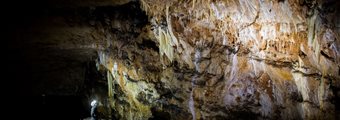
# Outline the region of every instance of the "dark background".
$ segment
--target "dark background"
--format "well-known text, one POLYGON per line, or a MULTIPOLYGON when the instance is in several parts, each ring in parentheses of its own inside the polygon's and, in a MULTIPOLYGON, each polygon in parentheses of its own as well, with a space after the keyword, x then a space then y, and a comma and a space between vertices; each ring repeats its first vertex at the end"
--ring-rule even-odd
MULTIPOLYGON (((69 5, 57 0, 18 0, 14 1, 6 1, 1 3, 2 18, 3 37, 1 41, 6 43, 4 45, 3 58, 5 67, 4 71, 4 75, 1 79, 2 96, 3 106, 5 106, 3 118, 16 119, 78 119, 86 117, 90 117, 87 110, 84 106, 83 97, 79 93, 81 92, 69 93, 62 91, 59 93, 45 93, 41 92, 54 87, 56 83, 49 85, 46 84, 48 80, 53 80, 67 78, 67 73, 70 69, 77 68, 79 70, 83 70, 85 61, 80 61, 74 58, 64 57, 49 53, 54 53, 54 50, 49 50, 42 47, 45 45, 29 44, 36 35, 30 30, 38 28, 48 28, 48 26, 39 25, 42 19, 40 18, 48 18, 51 14, 50 10, 62 8, 69 5), (67 67, 69 68, 62 68, 62 66, 67 67)), ((64 54, 72 53, 72 51, 64 51, 64 54)), ((82 77, 76 77, 77 81, 82 77)), ((77 87, 72 85, 67 84, 72 87, 77 87)), ((79 76, 84 75, 82 72, 79 76)))

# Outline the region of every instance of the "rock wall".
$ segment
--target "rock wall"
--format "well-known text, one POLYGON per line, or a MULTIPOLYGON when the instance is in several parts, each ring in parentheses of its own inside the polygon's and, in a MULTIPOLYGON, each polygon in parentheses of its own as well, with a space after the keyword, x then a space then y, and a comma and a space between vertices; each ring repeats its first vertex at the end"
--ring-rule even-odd
MULTIPOLYGON (((128 119, 165 118, 170 119, 300 119, 334 119, 338 117, 337 99, 339 101, 339 81, 340 77, 339 64, 339 9, 335 7, 340 3, 336 1, 270 0, 249 0, 213 1, 196 0, 190 1, 166 1, 140 0, 141 8, 147 13, 150 24, 141 27, 141 33, 130 42, 128 38, 123 43, 119 40, 112 43, 113 49, 98 52, 99 56, 99 63, 105 66, 114 79, 114 87, 113 108, 118 111, 121 118, 128 119)), ((115 26, 119 28, 125 30, 123 26, 115 26)))
MULTIPOLYGON (((72 84, 85 84, 83 80, 96 78, 86 78, 86 63, 94 61, 103 78, 99 78, 102 86, 107 85, 108 92, 98 93, 102 100, 108 99, 107 107, 111 108, 105 117, 123 119, 335 119, 339 118, 340 74, 340 39, 339 2, 335 0, 200 0, 185 1, 169 0, 149 0, 129 1, 121 0, 113 2, 103 0, 95 2, 85 1, 81 4, 75 6, 76 1, 66 5, 67 1, 51 2, 50 7, 36 9, 32 18, 23 18, 28 23, 21 23, 10 29, 15 39, 11 44, 23 51, 28 50, 27 62, 38 61, 37 63, 30 63, 37 76, 32 78, 43 79, 52 75, 55 79, 33 82, 34 86, 43 86, 47 84, 55 87, 45 87, 49 93, 62 94, 77 94, 78 88, 72 84), (49 68, 57 64, 66 66, 67 70, 54 70, 49 68), (38 74, 45 69, 53 71, 45 75, 38 74), (59 77, 59 73, 68 75, 59 77), (72 69, 73 62, 76 68, 72 69), (73 71, 78 74, 72 75, 73 71)), ((33 89, 34 93, 39 94, 45 90, 33 89)))

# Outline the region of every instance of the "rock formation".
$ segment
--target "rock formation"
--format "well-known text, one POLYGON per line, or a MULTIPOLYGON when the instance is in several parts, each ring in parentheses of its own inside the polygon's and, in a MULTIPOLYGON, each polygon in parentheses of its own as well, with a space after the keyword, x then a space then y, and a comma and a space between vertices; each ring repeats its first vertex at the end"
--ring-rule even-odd
MULTIPOLYGON (((340 15, 339 2, 335 0, 188 0, 154 0, 122 1, 112 2, 103 0, 99 2, 93 2, 89 1, 69 6, 63 3, 53 4, 45 12, 39 13, 40 18, 34 18, 26 29, 19 32, 12 32, 21 34, 17 40, 29 38, 22 47, 34 47, 33 52, 43 53, 47 51, 46 59, 53 64, 58 63, 47 56, 54 54, 53 58, 71 58, 76 61, 74 66, 84 66, 77 64, 89 61, 94 61, 98 71, 102 74, 102 83, 107 91, 99 93, 108 101, 106 105, 114 118, 123 119, 335 119, 339 118, 340 76, 340 15)), ((74 78, 79 81, 66 80, 59 85, 64 87, 71 84, 78 84, 81 88, 84 83, 81 77, 73 77, 71 73, 67 78, 74 78)), ((85 67, 77 67, 73 71, 75 75, 84 76, 81 72, 85 67)), ((59 93, 58 88, 45 90, 49 93, 59 93)), ((69 87, 61 90, 74 91, 79 88, 69 87)), ((44 81, 41 85, 54 83, 44 81)), ((33 92, 38 94, 43 91, 37 90, 33 92)), ((78 92, 69 92, 76 95, 78 92)))

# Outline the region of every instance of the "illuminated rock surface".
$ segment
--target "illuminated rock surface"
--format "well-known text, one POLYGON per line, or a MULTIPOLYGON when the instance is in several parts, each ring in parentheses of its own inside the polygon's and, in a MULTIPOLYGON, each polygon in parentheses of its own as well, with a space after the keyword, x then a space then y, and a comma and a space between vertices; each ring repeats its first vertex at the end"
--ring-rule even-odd
POLYGON ((35 18, 26 26, 18 26, 13 33, 16 38, 14 44, 27 51, 30 56, 26 57, 27 61, 39 61, 45 64, 32 63, 34 73, 32 78, 40 79, 45 77, 52 76, 49 80, 36 82, 35 87, 50 86, 43 89, 33 89, 31 94, 40 94, 44 92, 48 94, 79 94, 79 91, 85 91, 83 79, 87 69, 83 64, 96 65, 100 72, 102 85, 97 92, 102 100, 108 101, 105 105, 112 116, 119 119, 335 119, 339 118, 340 76, 340 17, 339 2, 335 0, 231 0, 224 1, 206 0, 179 1, 168 0, 117 1, 117 3, 103 0, 102 2, 84 2, 78 5, 70 6, 66 5, 62 2, 45 9, 45 12, 37 13, 39 17, 35 18), (51 68, 55 64, 65 65, 65 69, 58 71, 51 68), (39 74, 43 69, 53 70, 43 75, 39 74), (76 67, 67 67, 69 63, 76 67), (64 74, 58 79, 59 74, 64 74))

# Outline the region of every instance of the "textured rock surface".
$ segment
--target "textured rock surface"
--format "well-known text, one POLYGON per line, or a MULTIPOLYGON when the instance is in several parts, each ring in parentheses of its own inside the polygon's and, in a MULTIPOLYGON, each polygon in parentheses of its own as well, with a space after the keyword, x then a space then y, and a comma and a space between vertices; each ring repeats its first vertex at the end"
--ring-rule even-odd
MULTIPOLYGON (((339 11, 334 8, 335 1, 295 1, 291 0, 277 1, 250 1, 246 0, 232 1, 164 1, 142 0, 141 5, 148 15, 151 26, 143 27, 153 32, 142 35, 144 40, 150 39, 156 43, 159 49, 158 54, 148 49, 144 50, 141 56, 128 52, 137 47, 127 47, 127 59, 120 59, 113 56, 100 63, 105 65, 107 69, 112 71, 112 64, 117 63, 119 75, 114 75, 119 86, 124 89, 123 84, 127 81, 120 77, 125 74, 139 82, 148 81, 157 94, 150 94, 150 98, 144 97, 145 100, 156 100, 150 104, 146 104, 158 112, 167 113, 171 119, 188 119, 188 115, 195 119, 227 118, 232 119, 242 118, 277 119, 336 119, 335 105, 338 98, 339 76, 339 32, 338 21, 336 17, 339 11), (155 71, 148 70, 149 63, 155 71), (149 60, 143 57, 151 58, 156 61, 149 60), (131 63, 126 64, 127 60, 131 63)), ((139 89, 131 88, 135 91, 126 90, 126 94, 139 92, 139 89)), ((102 52, 101 56, 110 56, 102 52)), ((132 98, 139 98, 132 94, 132 98)), ((140 93, 147 94, 144 90, 140 93)))
MULTIPOLYGON (((142 0, 138 1, 117 1, 112 4, 108 1, 100 2, 88 2, 71 8, 67 5, 56 6, 46 9, 47 13, 42 12, 42 17, 31 21, 30 26, 22 26, 19 32, 12 32, 18 41, 27 38, 31 39, 19 45, 24 48, 29 47, 30 53, 43 54, 43 57, 28 57, 29 61, 52 61, 42 63, 56 64, 61 61, 64 65, 69 66, 67 60, 73 60, 76 67, 67 71, 49 72, 45 75, 68 74, 71 76, 52 77, 56 79, 65 79, 60 82, 63 90, 58 90, 58 85, 48 82, 36 82, 42 85, 47 84, 54 86, 50 89, 33 91, 36 93, 47 92, 52 94, 77 93, 78 87, 82 87, 85 72, 87 68, 81 65, 91 61, 96 61, 97 68, 102 75, 99 81, 109 88, 107 92, 99 92, 102 101, 109 100, 104 105, 110 108, 113 117, 121 119, 334 119, 339 118, 340 76, 340 17, 339 2, 335 0, 230 0, 226 1, 202 0, 185 1, 167 0, 142 0), (73 88, 64 87, 70 84, 76 84, 80 86, 73 88), (54 58, 65 58, 59 60, 54 58)), ((43 68, 50 69, 50 65, 43 64, 34 70, 40 72, 43 68)))

